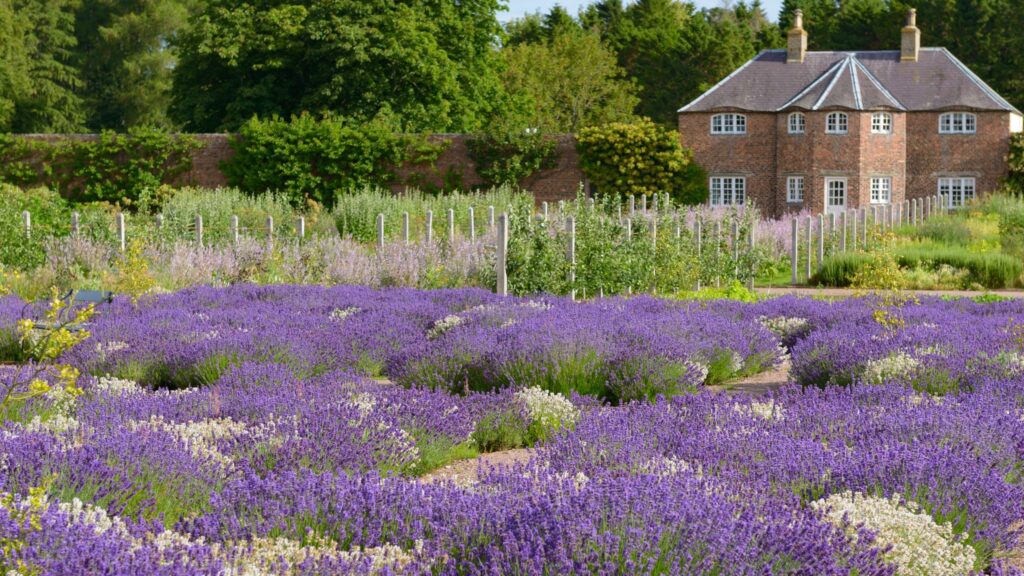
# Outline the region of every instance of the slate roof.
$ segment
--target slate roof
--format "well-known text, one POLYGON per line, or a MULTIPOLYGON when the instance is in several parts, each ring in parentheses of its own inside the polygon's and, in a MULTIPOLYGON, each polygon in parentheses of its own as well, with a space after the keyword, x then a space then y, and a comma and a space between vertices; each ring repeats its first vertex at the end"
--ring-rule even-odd
POLYGON ((921 48, 918 62, 900 62, 900 51, 822 52, 807 52, 803 64, 786 64, 786 50, 767 50, 756 56, 708 91, 682 108, 679 112, 699 112, 720 109, 735 109, 759 112, 774 112, 792 108, 811 110, 838 108, 857 110, 888 109, 906 111, 931 111, 949 109, 993 110, 1019 112, 944 48, 921 48))

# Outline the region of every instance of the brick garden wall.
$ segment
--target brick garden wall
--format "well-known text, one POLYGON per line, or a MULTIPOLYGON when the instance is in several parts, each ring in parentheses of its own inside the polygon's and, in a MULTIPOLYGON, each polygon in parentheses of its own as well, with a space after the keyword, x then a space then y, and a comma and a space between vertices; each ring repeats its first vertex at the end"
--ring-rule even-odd
MULTIPOLYGON (((398 168, 390 188, 396 192, 418 187, 442 187, 446 182, 458 184, 460 188, 468 189, 483 184, 469 155, 465 135, 436 135, 431 138, 435 141, 448 141, 449 145, 440 156, 434 166, 405 165, 398 168)), ((575 148, 574 138, 570 135, 559 135, 556 142, 557 161, 553 168, 541 171, 524 180, 521 187, 534 193, 537 202, 575 198, 579 186, 585 182, 585 177, 579 167, 579 158, 575 148)), ((229 134, 198 134, 194 135, 204 146, 195 152, 191 170, 175 179, 171 184, 213 188, 228 185, 227 180, 220 168, 222 162, 232 157, 234 153, 229 144, 229 134)), ((96 139, 97 135, 24 135, 29 139, 50 142, 71 139, 85 140, 96 139)))

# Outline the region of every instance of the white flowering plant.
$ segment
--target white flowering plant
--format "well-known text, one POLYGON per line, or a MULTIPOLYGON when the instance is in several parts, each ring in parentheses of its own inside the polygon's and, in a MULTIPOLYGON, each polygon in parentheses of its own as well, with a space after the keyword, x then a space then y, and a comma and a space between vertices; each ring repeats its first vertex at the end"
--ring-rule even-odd
POLYGON ((523 404, 530 419, 529 430, 529 436, 535 440, 543 440, 550 437, 563 429, 572 429, 579 417, 579 411, 571 401, 560 394, 551 392, 538 387, 530 387, 516 393, 517 400, 523 404))

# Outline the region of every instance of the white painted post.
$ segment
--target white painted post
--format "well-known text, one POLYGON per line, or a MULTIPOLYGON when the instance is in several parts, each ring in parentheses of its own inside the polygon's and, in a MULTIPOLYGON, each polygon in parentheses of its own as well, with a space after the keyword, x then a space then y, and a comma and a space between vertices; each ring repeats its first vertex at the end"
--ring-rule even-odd
POLYGON ((502 213, 498 219, 498 224, 496 258, 496 272, 497 280, 496 293, 501 296, 508 296, 507 266, 507 254, 509 227, 508 226, 508 214, 502 213))
POLYGON ((380 250, 384 248, 385 239, 384 228, 384 213, 378 213, 376 220, 377 242, 377 249, 380 250))
POLYGON ((843 253, 847 252, 847 214, 845 210, 839 214, 841 228, 840 245, 840 249, 843 253))
POLYGON ((837 216, 835 212, 829 213, 829 231, 830 233, 829 238, 831 246, 830 250, 835 250, 836 248, 835 244, 837 232, 837 216))
POLYGON ((74 236, 78 236, 80 232, 80 216, 78 212, 73 212, 71 216, 71 234, 74 236))
POLYGON ((629 215, 632 219, 635 215, 636 209, 635 196, 630 195, 629 200, 629 215))
POLYGON ((239 241, 239 217, 236 215, 232 215, 231 220, 231 233, 232 241, 233 245, 237 245, 239 241))
POLYGON ((658 212, 658 194, 656 193, 652 195, 652 211, 656 213, 658 212))
MULTIPOLYGON (((694 220, 694 236, 695 236, 698 265, 700 265, 702 252, 702 222, 698 214, 694 220)), ((701 280, 699 273, 696 286, 697 290, 701 290, 701 280)))
POLYGON ((164 215, 159 213, 156 217, 156 225, 158 230, 162 230, 164 225, 164 215))
POLYGON ((733 218, 731 225, 731 236, 732 254, 734 265, 734 278, 738 278, 738 267, 739 245, 739 237, 738 222, 736 218, 733 218))
POLYGON ((622 221, 622 204, 618 202, 617 207, 617 215, 618 221, 621 225, 622 221))
MULTIPOLYGON (((426 213, 425 232, 425 239, 427 244, 432 243, 433 233, 433 211, 428 209, 426 213)), ((492 208, 491 206, 493 216, 493 205, 492 208)))
POLYGON ((681 238, 681 234, 682 226, 681 221, 678 215, 674 218, 675 232, 675 237, 677 240, 681 238))
POLYGON ((449 245, 453 245, 455 240, 455 216, 454 209, 450 208, 448 211, 448 241, 449 245))
POLYGON ((657 223, 657 219, 656 218, 649 220, 649 229, 651 237, 652 246, 652 250, 656 252, 657 238, 658 232, 657 223))
POLYGON ((300 241, 304 241, 306 234, 306 222, 304 216, 299 216, 297 223, 297 228, 298 237, 300 241))
POLYGON ((468 207, 469 225, 469 235, 471 241, 475 241, 476 237, 475 216, 475 212, 473 207, 468 207))
POLYGON ((798 264, 799 252, 798 248, 799 236, 799 222, 797 217, 792 217, 791 234, 791 239, 792 243, 791 248, 791 259, 792 269, 791 284, 795 287, 798 283, 798 272, 799 268, 798 264))
POLYGON ((807 216, 805 221, 806 229, 807 256, 806 271, 806 276, 807 282, 809 285, 812 274, 813 249, 814 251, 813 238, 813 221, 811 216, 807 216))
POLYGON ((123 213, 119 212, 116 217, 117 225, 117 231, 120 251, 124 252, 126 249, 126 230, 125 217, 123 213))
POLYGON ((854 209, 852 214, 850 214, 851 218, 850 227, 851 231, 853 237, 850 239, 854 242, 849 249, 855 252, 857 251, 857 211, 858 210, 854 209))
MULTIPOLYGON (((589 197, 591 198, 588 198, 588 209, 592 212, 595 208, 595 200, 593 197, 589 197)), ((584 296, 585 298, 585 293, 584 296)))
POLYGON ((488 205, 488 226, 489 230, 493 230, 495 226, 495 207, 492 205, 488 205))
POLYGON ((910 209, 910 222, 911 226, 917 226, 917 209, 918 201, 916 198, 911 200, 910 209))
POLYGON ((648 209, 647 204, 647 198, 646 194, 642 194, 644 195, 641 195, 641 209, 644 214, 646 214, 648 209))
POLYGON ((31 239, 31 215, 29 211, 23 211, 22 214, 23 227, 26 238, 31 239))
POLYGON ((203 247, 203 222, 201 214, 196 214, 195 219, 195 235, 196 243, 199 247, 203 247))
POLYGON ((410 245, 410 216, 407 211, 403 213, 403 240, 405 245, 410 245))
POLYGON ((543 201, 542 204, 542 209, 543 219, 545 223, 548 222, 549 218, 549 214, 548 203, 547 201, 543 201))
POLYGON ((825 238, 825 220, 823 214, 819 214, 817 223, 818 227, 818 248, 817 252, 818 264, 817 269, 819 274, 822 272, 824 256, 825 238))
POLYGON ((867 248, 868 227, 867 210, 863 206, 860 210, 861 230, 861 239, 862 237, 861 245, 863 249, 867 248))
POLYGON ((626 239, 627 243, 632 241, 632 218, 627 218, 625 222, 626 239))
POLYGON ((274 221, 272 216, 268 216, 266 220, 267 240, 267 244, 269 248, 273 248, 274 228, 274 221))
POLYGON ((575 286, 576 278, 576 228, 574 216, 569 216, 566 220, 566 229, 568 237, 567 258, 569 265, 569 283, 571 291, 571 297, 574 302, 576 299, 576 290, 575 286))
MULTIPOLYGON (((722 238, 721 221, 719 220, 714 223, 713 232, 714 230, 713 238, 714 242, 716 263, 720 263, 722 238)), ((720 287, 721 282, 721 278, 716 269, 715 283, 716 287, 720 287)))
POLYGON ((753 221, 748 236, 749 241, 748 248, 749 250, 748 255, 750 255, 749 260, 751 267, 750 274, 748 278, 747 287, 749 290, 753 290, 755 278, 757 273, 756 264, 756 259, 752 255, 756 248, 756 241, 755 236, 756 228, 756 224, 753 221))

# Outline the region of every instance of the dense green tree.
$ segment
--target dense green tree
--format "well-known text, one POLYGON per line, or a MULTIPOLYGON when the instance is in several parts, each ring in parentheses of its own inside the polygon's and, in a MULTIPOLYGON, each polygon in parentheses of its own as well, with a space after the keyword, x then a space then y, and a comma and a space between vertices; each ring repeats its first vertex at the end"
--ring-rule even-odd
POLYGON ((131 126, 142 125, 171 126, 166 113, 170 102, 171 76, 176 61, 171 45, 178 32, 186 27, 189 9, 198 6, 194 0, 82 0, 81 8, 77 11, 76 32, 78 41, 77 60, 84 83, 82 91, 88 114, 86 124, 93 130, 107 129, 124 130, 131 126))
POLYGON ((179 41, 180 59, 174 75, 171 116, 193 131, 234 129, 251 116, 287 115, 303 111, 329 111, 355 118, 369 119, 388 108, 405 120, 407 130, 468 131, 480 125, 490 108, 500 103, 496 43, 500 30, 495 14, 501 3, 497 0, 255 0, 248 4, 235 0, 213 0, 196 17, 179 41))
POLYGON ((525 127, 543 132, 574 132, 583 127, 631 118, 638 101, 634 84, 625 78, 625 72, 617 64, 615 55, 602 42, 596 33, 577 31, 568 31, 555 36, 551 41, 516 45, 503 50, 505 65, 505 89, 511 94, 525 102, 525 127))
POLYGON ((15 26, 23 26, 21 33, 15 33, 15 38, 23 43, 24 51, 28 58, 26 79, 28 85, 26 90, 11 94, 14 104, 6 129, 15 132, 77 132, 82 128, 84 117, 83 105, 78 92, 82 84, 79 72, 73 65, 76 42, 74 34, 74 12, 77 6, 75 0, 13 0, 10 5, 18 16, 15 26))
POLYGON ((28 26, 23 14, 16 11, 9 0, 0 0, 0 130, 7 130, 14 115, 17 104, 27 99, 31 89, 29 78, 30 62, 26 48, 26 35, 28 26))

